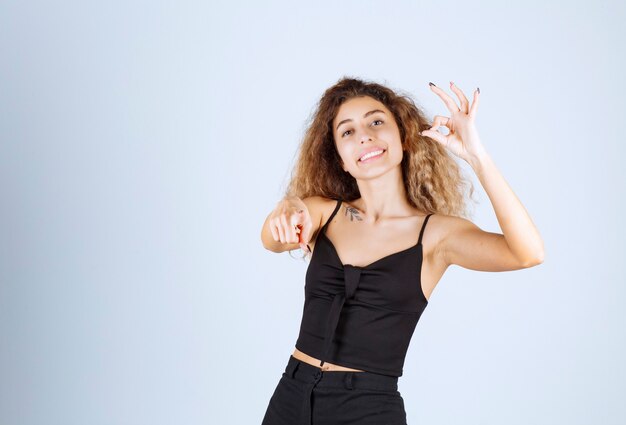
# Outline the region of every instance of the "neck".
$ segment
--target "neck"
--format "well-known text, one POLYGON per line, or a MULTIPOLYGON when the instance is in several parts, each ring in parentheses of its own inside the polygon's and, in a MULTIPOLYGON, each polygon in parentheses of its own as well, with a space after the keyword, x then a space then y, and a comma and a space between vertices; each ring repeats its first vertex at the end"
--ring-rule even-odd
POLYGON ((350 204, 359 210, 365 220, 371 223, 375 223, 381 220, 397 217, 403 217, 414 214, 414 209, 407 200, 407 195, 402 178, 400 166, 393 172, 389 172, 375 179, 363 180, 357 180, 361 197, 350 204))

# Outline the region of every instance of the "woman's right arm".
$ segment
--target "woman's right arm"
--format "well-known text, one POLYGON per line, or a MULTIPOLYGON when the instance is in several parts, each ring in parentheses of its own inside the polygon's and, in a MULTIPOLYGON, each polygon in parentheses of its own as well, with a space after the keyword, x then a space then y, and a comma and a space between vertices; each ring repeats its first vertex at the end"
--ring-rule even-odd
POLYGON ((278 253, 290 250, 301 248, 305 249, 311 238, 321 226, 323 209, 327 198, 319 196, 313 196, 302 199, 295 197, 286 197, 279 201, 275 208, 267 217, 263 225, 261 233, 261 239, 265 249, 278 253), (301 238, 296 229, 296 224, 300 228, 301 238), (302 213, 297 212, 302 209, 302 213))

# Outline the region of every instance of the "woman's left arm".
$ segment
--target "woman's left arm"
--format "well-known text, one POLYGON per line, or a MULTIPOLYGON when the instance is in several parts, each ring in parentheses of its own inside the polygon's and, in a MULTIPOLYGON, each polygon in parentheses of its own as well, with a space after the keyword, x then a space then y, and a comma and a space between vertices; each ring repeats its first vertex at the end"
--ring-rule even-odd
POLYGON ((480 141, 474 122, 480 91, 476 90, 471 108, 463 92, 451 82, 451 88, 460 99, 461 107, 441 89, 431 84, 431 88, 441 97, 451 113, 451 117, 436 116, 430 129, 421 133, 434 139, 468 163, 476 173, 492 204, 503 234, 486 232, 467 219, 449 216, 445 234, 441 239, 439 250, 442 254, 446 264, 457 264, 468 269, 487 271, 500 271, 531 267, 543 263, 544 251, 542 238, 526 210, 500 172, 480 141), (440 126, 449 127, 450 133, 444 136, 436 130, 440 126))

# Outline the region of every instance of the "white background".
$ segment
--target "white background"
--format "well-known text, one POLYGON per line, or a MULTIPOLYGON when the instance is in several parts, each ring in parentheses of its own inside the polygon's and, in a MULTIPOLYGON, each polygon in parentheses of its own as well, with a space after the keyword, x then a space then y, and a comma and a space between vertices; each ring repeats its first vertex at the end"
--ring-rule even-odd
MULTIPOLYGON (((623 2, 485 2, 447 1, 242 2, 158 1, 55 2, 7 0, 0 5, 0 424, 259 424, 297 338, 304 299, 305 262, 263 249, 260 238, 261 224, 283 194, 306 123, 323 91, 345 75, 372 80, 411 94, 430 117, 449 112, 428 86, 429 80, 449 91, 450 79, 470 96, 476 85, 482 90, 477 125, 484 145, 538 227, 545 244, 545 262, 536 268, 504 273, 484 273, 451 266, 435 290, 415 332, 399 383, 410 424, 624 424, 626 381, 624 203, 625 10, 623 2)), ((473 221, 484 230, 501 232, 491 205, 471 169, 465 168, 479 191, 473 221)))

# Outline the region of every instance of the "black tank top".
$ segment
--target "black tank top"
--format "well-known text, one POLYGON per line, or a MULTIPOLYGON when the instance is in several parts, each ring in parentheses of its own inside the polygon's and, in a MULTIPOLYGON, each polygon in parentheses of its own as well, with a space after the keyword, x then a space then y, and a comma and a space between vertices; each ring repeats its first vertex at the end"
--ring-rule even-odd
POLYGON ((423 257, 422 237, 427 221, 432 214, 427 215, 422 226, 416 245, 381 258, 364 267, 342 264, 334 247, 325 234, 326 228, 340 208, 341 200, 337 200, 337 204, 332 214, 320 230, 312 257, 307 269, 305 281, 305 299, 301 324, 296 346, 298 350, 321 360, 320 367, 326 362, 370 372, 398 377, 402 375, 405 357, 412 335, 421 315, 428 303, 421 287, 421 269, 423 257))

